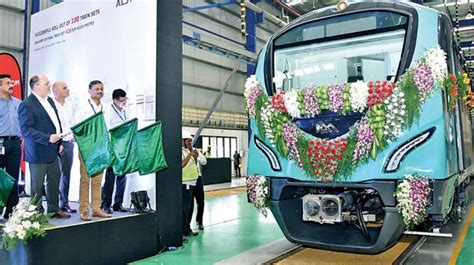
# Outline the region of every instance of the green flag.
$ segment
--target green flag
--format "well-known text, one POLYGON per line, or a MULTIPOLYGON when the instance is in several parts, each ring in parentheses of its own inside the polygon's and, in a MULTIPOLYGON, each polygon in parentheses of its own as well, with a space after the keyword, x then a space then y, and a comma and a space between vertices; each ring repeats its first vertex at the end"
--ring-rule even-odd
POLYGON ((15 182, 15 179, 12 177, 5 171, 1 168, 0 169, 0 207, 1 207, 5 206, 7 201, 12 190, 15 182))
POLYGON ((120 176, 124 175, 128 173, 139 171, 140 167, 139 163, 139 159, 137 137, 137 132, 138 120, 135 118, 120 125, 111 129, 110 131, 111 140, 111 144, 114 157, 113 168, 115 175, 120 176))
POLYGON ((76 140, 78 147, 86 168, 87 174, 91 177, 109 167, 112 161, 111 145, 108 132, 102 112, 100 112, 73 126, 71 130, 76 140))
POLYGON ((144 175, 152 173, 163 169, 167 167, 162 144, 162 126, 161 122, 157 122, 140 130, 139 130, 137 134, 138 138, 138 148, 140 167, 139 171, 140 175, 144 175))

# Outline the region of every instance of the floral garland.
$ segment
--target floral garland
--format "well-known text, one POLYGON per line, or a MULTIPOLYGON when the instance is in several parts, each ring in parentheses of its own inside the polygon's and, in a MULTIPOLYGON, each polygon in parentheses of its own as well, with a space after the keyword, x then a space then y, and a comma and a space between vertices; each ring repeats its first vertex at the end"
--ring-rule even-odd
POLYGON ((431 191, 430 186, 430 180, 428 176, 406 175, 404 179, 397 187, 395 194, 394 194, 398 202, 397 205, 398 211, 402 214, 403 220, 407 230, 411 230, 417 225, 423 222, 427 214, 426 210, 428 203, 428 199, 431 191))
POLYGON ((2 246, 9 251, 13 250, 16 245, 21 241, 27 242, 29 240, 35 237, 44 237, 46 234, 44 228, 48 223, 48 218, 38 211, 39 200, 34 197, 31 201, 27 200, 22 200, 14 207, 13 212, 3 228, 3 242, 2 246))
MULTIPOLYGON (((469 88, 470 80, 468 77, 467 72, 463 74, 458 76, 451 74, 445 81, 445 86, 448 92, 449 98, 449 107, 452 109, 456 109, 456 102, 459 97, 459 95, 462 99, 466 100, 469 93, 470 96, 472 93, 469 88)), ((472 106, 473 105, 469 102, 465 103, 468 107, 468 108, 472 106)))
POLYGON ((268 199, 269 195, 268 183, 266 177, 258 175, 253 176, 248 176, 247 181, 246 179, 247 185, 247 191, 248 197, 251 203, 267 218, 268 199))
POLYGON ((465 74, 448 78, 445 53, 439 46, 426 51, 419 61, 401 77, 398 83, 383 81, 368 82, 358 81, 354 83, 294 89, 277 93, 269 97, 263 92, 256 77, 252 76, 246 81, 244 94, 249 115, 256 122, 259 137, 269 140, 272 146, 284 157, 295 162, 310 176, 323 181, 338 181, 348 177, 358 165, 366 163, 370 157, 375 160, 378 154, 391 142, 396 140, 404 130, 409 128, 418 121, 423 105, 436 89, 446 89, 450 96, 450 105, 452 110, 458 98, 462 98, 468 103, 474 105, 474 97, 468 88, 469 80, 465 74), (352 113, 363 113, 363 118, 352 126, 347 134, 332 140, 315 138, 298 128, 291 122, 299 118, 314 117, 326 110, 345 115, 352 113))

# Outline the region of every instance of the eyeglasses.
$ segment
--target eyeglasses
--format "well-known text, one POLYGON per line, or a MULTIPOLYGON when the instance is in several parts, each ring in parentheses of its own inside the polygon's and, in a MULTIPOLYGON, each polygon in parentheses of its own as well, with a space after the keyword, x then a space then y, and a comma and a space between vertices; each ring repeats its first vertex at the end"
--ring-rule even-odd
POLYGON ((119 102, 123 103, 127 101, 129 99, 127 97, 123 97, 116 100, 120 101, 119 102))

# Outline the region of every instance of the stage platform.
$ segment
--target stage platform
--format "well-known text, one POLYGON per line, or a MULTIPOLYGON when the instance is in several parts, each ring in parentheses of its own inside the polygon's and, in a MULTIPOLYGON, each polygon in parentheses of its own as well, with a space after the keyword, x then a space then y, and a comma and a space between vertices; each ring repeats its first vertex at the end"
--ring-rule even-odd
MULTIPOLYGON (((49 219, 53 227, 47 229, 45 237, 32 239, 28 244, 19 244, 11 253, 4 249, 0 250, 1 265, 62 264, 124 264, 151 256, 156 254, 160 243, 157 239, 157 213, 149 213, 143 214, 114 212, 111 218, 99 218, 93 217, 91 221, 81 221, 79 212, 72 214, 70 219, 49 219)), ((74 209, 78 208, 78 204, 71 204, 74 209)))

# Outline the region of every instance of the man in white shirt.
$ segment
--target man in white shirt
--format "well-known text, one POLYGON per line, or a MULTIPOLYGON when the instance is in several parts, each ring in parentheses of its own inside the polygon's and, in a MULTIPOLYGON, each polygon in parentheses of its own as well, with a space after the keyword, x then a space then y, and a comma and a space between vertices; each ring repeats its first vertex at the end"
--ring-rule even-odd
POLYGON ((53 85, 53 92, 54 96, 53 100, 58 111, 59 117, 65 136, 62 140, 63 152, 59 155, 61 173, 59 190, 60 188, 60 206, 63 211, 69 213, 75 213, 78 211, 71 208, 69 204, 69 198, 68 200, 70 182, 72 163, 73 165, 73 157, 74 145, 72 141, 72 135, 69 128, 73 125, 73 111, 72 106, 66 99, 69 95, 70 90, 65 82, 61 81, 56 81, 53 85))
POLYGON ((61 135, 62 130, 60 121, 53 100, 49 97, 51 84, 45 75, 35 75, 30 79, 29 83, 33 93, 29 96, 20 104, 18 112, 20 127, 21 132, 24 138, 25 156, 25 161, 29 163, 31 179, 31 196, 41 200, 42 196, 42 189, 46 179, 47 212, 58 218, 71 218, 68 214, 63 212, 59 207, 59 184, 60 172, 58 158, 58 154, 61 144, 61 135))
MULTIPOLYGON (((124 212, 128 211, 122 206, 126 183, 126 175, 116 176, 113 171, 112 167, 110 167, 106 170, 105 181, 102 190, 102 203, 101 207, 104 212, 111 215, 114 211, 119 212, 124 212), (111 209, 112 203, 112 195, 114 188, 114 181, 115 183, 115 192, 113 210, 111 209)), ((106 122, 109 129, 111 129, 125 122, 130 118, 128 113, 126 112, 125 108, 127 101, 127 96, 125 91, 119 88, 113 91, 112 96, 113 102, 107 111, 106 122)))
POLYGON ((183 214, 182 212, 183 220, 183 234, 185 237, 190 236, 196 236, 200 233, 192 231, 190 224, 192 217, 192 210, 191 208, 193 204, 193 195, 197 180, 199 176, 199 170, 196 162, 199 155, 198 151, 192 147, 192 135, 188 131, 184 130, 182 132, 182 190, 183 214))
MULTIPOLYGON (((80 219, 86 221, 91 221, 91 216, 89 213, 89 190, 91 194, 92 208, 92 216, 95 217, 107 218, 112 216, 102 211, 100 207, 101 199, 101 184, 103 176, 103 171, 93 176, 88 176, 84 163, 80 154, 79 153, 80 167, 80 188, 79 192, 80 194, 80 203, 79 210, 81 214, 80 219)), ((104 94, 104 87, 102 82, 98 80, 94 80, 89 83, 89 90, 90 98, 88 98, 82 106, 75 111, 76 124, 99 112, 104 112, 104 108, 101 103, 101 99, 104 94)))
MULTIPOLYGON (((203 217, 205 201, 205 196, 202 179, 202 166, 207 165, 207 158, 203 155, 201 150, 195 148, 198 154, 196 161, 197 162, 198 174, 199 176, 196 182, 196 185, 193 191, 193 197, 196 201, 197 207, 197 211, 195 219, 199 230, 204 230, 203 221, 203 217)), ((194 209, 194 203, 192 198, 190 210, 190 215, 192 218, 194 209)))

